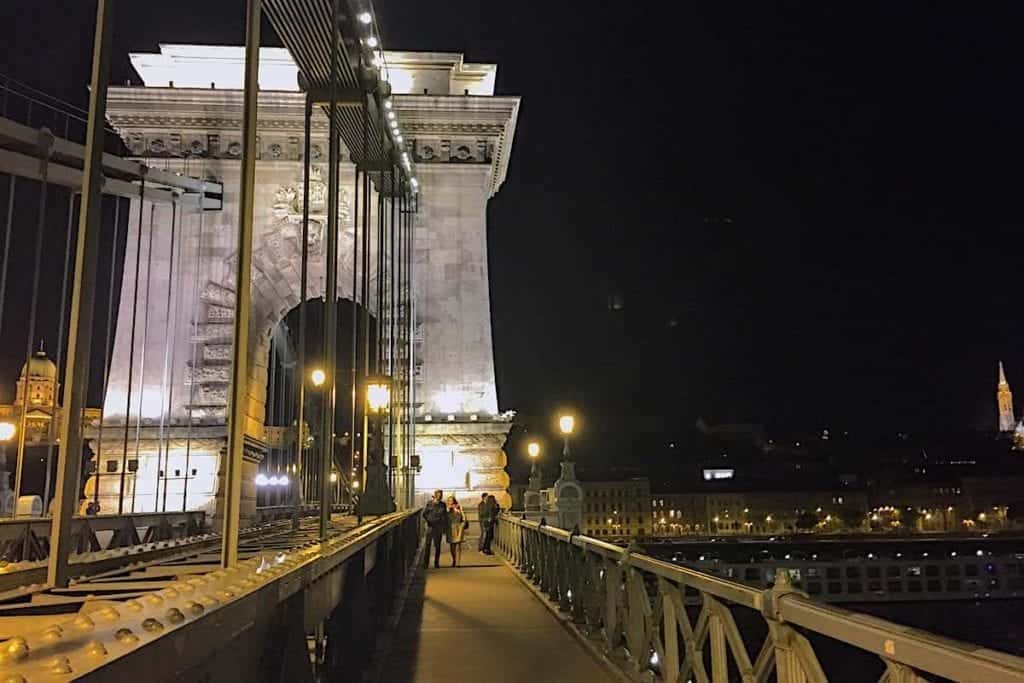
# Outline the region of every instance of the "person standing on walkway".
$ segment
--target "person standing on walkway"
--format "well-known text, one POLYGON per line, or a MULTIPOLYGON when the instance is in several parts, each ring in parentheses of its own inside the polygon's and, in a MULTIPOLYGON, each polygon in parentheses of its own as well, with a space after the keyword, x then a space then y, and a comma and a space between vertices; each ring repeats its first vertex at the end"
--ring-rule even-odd
POLYGON ((490 545, 493 541, 496 526, 500 513, 500 508, 496 500, 495 496, 488 494, 487 499, 484 505, 484 512, 487 522, 482 552, 488 555, 494 555, 490 545))
POLYGON ((443 500, 443 491, 435 490, 432 499, 425 506, 422 515, 428 527, 427 532, 427 544, 424 563, 425 568, 429 567, 431 544, 433 544, 434 560, 434 567, 439 568, 439 560, 441 549, 441 537, 447 535, 449 523, 447 507, 443 500))
POLYGON ((485 512, 489 493, 481 493, 481 499, 478 505, 478 522, 480 534, 478 540, 478 551, 483 551, 486 534, 487 524, 487 519, 485 512))
POLYGON ((468 525, 461 507, 454 495, 450 495, 447 500, 448 523, 448 528, 447 539, 452 560, 452 567, 458 567, 461 561, 463 543, 465 531, 468 525))

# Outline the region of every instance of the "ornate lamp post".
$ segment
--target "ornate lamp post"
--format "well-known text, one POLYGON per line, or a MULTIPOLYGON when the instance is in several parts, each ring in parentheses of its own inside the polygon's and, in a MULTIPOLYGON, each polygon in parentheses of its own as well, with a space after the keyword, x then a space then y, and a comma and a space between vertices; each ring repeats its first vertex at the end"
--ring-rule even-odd
POLYGON ((573 416, 566 414, 559 417, 559 426, 560 430, 563 435, 563 459, 567 461, 572 460, 569 442, 569 437, 574 432, 575 420, 573 416))
POLYGON ((358 503, 359 516, 388 514, 395 511, 396 506, 388 488, 380 417, 389 410, 391 382, 390 378, 385 376, 369 376, 366 382, 366 408, 364 412, 363 433, 363 449, 365 461, 365 480, 362 495, 358 503), (369 419, 372 412, 374 419, 369 419), (372 429, 372 439, 369 437, 372 429))
POLYGON ((542 475, 538 461, 538 457, 541 451, 541 445, 537 442, 530 442, 527 447, 527 452, 531 461, 531 471, 528 489, 524 496, 524 506, 527 511, 539 511, 541 506, 540 501, 540 492, 542 485, 542 475))

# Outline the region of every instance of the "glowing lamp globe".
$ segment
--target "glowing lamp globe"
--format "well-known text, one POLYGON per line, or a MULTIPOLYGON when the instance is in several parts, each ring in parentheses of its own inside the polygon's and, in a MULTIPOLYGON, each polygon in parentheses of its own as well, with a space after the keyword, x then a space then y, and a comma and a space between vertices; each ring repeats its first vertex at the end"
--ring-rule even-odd
POLYGON ((367 389, 367 403, 370 410, 378 413, 383 411, 389 407, 390 403, 390 378, 381 376, 368 378, 367 389))
POLYGON ((571 415, 564 415, 559 418, 559 427, 561 432, 567 435, 572 433, 574 429, 574 417, 571 415))
POLYGON ((314 386, 320 387, 325 383, 326 379, 326 374, 323 370, 318 368, 312 371, 310 377, 312 382, 314 386))
POLYGON ((540 444, 536 442, 532 442, 528 444, 527 449, 528 453, 531 458, 538 458, 540 451, 540 444))
POLYGON ((257 474, 254 480, 255 484, 260 487, 268 485, 269 481, 268 478, 265 474, 261 473, 257 474))
POLYGON ((0 441, 8 441, 13 438, 16 433, 16 427, 13 423, 7 422, 0 422, 0 441))

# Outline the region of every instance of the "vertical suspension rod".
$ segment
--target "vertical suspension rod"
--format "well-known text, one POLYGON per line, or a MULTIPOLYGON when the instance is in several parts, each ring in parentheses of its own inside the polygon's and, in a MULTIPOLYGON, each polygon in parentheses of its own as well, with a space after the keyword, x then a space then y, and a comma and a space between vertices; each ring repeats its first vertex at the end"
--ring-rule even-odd
POLYGON ((65 418, 62 425, 54 510, 50 538, 47 581, 50 586, 63 587, 68 585, 68 559, 71 548, 71 520, 78 499, 80 466, 82 447, 82 415, 86 402, 91 353, 97 262, 101 230, 103 173, 102 168, 106 98, 113 28, 112 13, 114 0, 97 0, 97 16, 94 45, 84 169, 71 304, 69 314, 68 362, 64 372, 65 400, 65 418))
POLYGON ((328 203, 326 265, 326 277, 323 324, 323 352, 327 377, 323 405, 321 429, 321 463, 319 536, 322 540, 328 536, 332 507, 330 476, 333 460, 335 404, 337 377, 336 366, 337 262, 338 252, 337 237, 338 219, 337 210, 339 183, 339 134, 337 123, 338 39, 338 24, 340 17, 340 0, 333 0, 331 16, 329 138, 328 203))
MULTIPOLYGON (((74 204, 75 192, 69 195, 68 206, 67 229, 63 270, 59 314, 56 365, 58 376, 63 363, 65 324, 68 293, 68 286, 74 212, 74 204)), ((61 404, 56 386, 55 385, 53 400, 53 412, 48 429, 46 466, 43 501, 43 510, 48 510, 50 498, 52 463, 54 452, 56 434, 57 408, 61 404)))
POLYGON ((15 510, 20 499, 22 486, 29 400, 29 385, 30 367, 37 315, 39 282, 43 241, 44 237, 46 213, 46 202, 48 194, 48 180, 49 160, 53 144, 53 137, 48 129, 41 129, 39 137, 41 184, 39 199, 36 243, 25 358, 25 377, 23 382, 22 407, 18 436, 17 465, 15 480, 15 510))
POLYGON ((139 308, 138 295, 140 273, 143 214, 145 199, 145 191, 146 167, 143 165, 140 185, 139 208, 137 224, 137 236, 135 254, 136 259, 133 284, 134 289, 129 339, 129 358, 127 375, 128 381, 126 395, 124 425, 118 501, 118 515, 123 514, 127 466, 127 453, 130 424, 130 414, 132 393, 138 309, 139 308))
POLYGON ((94 455, 95 461, 95 478, 93 500, 97 515, 99 512, 99 499, 104 422, 106 417, 105 410, 107 391, 109 384, 109 374, 111 347, 110 341, 113 329, 113 320, 115 281, 118 240, 120 229, 120 210, 121 202, 119 197, 114 198, 114 224, 110 268, 110 279, 108 293, 106 332, 104 339, 104 353, 102 405, 98 430, 97 448, 94 455))
MULTIPOLYGON (((308 283, 308 256, 311 144, 312 98, 307 94, 304 113, 303 191, 303 208, 301 241, 299 322, 298 351, 298 371, 295 376, 297 400, 295 452, 296 463, 301 472, 301 476, 296 478, 300 481, 293 484, 293 506, 298 502, 297 497, 304 503, 307 497, 306 468, 303 429, 305 418, 306 354, 306 303, 308 283)), ((299 524, 299 517, 297 511, 293 515, 293 527, 297 529, 299 524)))
POLYGON ((236 286, 234 319, 231 397, 228 413, 228 439, 225 468, 225 492, 223 498, 222 566, 229 567, 237 564, 241 506, 241 484, 243 461, 248 372, 249 321, 251 298, 251 271, 254 211, 256 143, 258 100, 258 79, 261 13, 261 0, 247 0, 247 15, 242 135, 243 139, 239 223, 235 280, 236 286))

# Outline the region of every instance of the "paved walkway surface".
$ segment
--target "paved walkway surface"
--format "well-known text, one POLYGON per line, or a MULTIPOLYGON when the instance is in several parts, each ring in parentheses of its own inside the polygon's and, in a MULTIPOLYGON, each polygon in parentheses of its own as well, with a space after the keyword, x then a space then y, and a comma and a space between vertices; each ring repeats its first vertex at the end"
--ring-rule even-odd
POLYGON ((599 683, 615 680, 501 560, 475 552, 475 539, 468 539, 461 567, 452 568, 447 553, 442 556, 441 568, 421 571, 411 587, 382 679, 388 683, 504 683, 580 682, 599 683))

